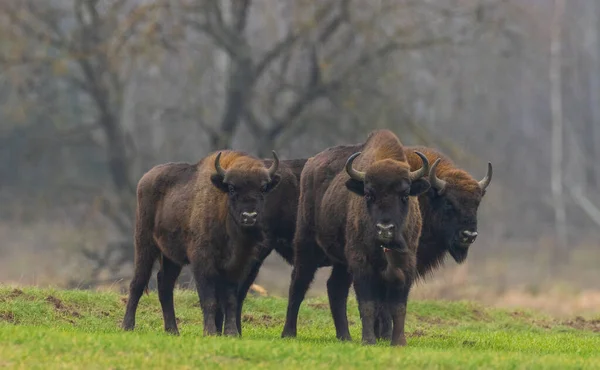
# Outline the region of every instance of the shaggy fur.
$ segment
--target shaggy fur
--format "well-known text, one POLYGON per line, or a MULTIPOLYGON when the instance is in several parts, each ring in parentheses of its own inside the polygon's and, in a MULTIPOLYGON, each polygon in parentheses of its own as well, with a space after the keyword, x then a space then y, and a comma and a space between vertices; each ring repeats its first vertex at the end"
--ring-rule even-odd
POLYGON ((264 200, 268 192, 276 187, 280 179, 278 174, 270 176, 262 161, 241 152, 222 151, 219 163, 226 173, 220 175, 215 166, 216 152, 195 164, 172 163, 155 166, 140 179, 137 189, 137 205, 135 235, 135 274, 130 286, 129 298, 122 328, 132 330, 135 325, 135 314, 140 297, 148 283, 155 260, 160 259, 160 268, 157 276, 159 297, 167 332, 178 334, 173 303, 173 289, 183 265, 190 264, 195 277, 200 302, 204 317, 204 335, 221 334, 224 314, 225 321, 224 334, 229 335, 239 335, 236 322, 238 284, 246 274, 256 245, 263 237, 260 222, 264 200), (243 224, 241 213, 257 211, 258 221, 253 225, 243 224))

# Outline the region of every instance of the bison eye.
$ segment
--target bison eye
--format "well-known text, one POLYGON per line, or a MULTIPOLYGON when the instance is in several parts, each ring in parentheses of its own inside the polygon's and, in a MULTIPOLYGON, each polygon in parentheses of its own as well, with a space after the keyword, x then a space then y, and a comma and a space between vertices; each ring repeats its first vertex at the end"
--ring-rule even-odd
POLYGON ((365 192, 364 198, 368 201, 373 201, 375 198, 374 194, 371 192, 365 192))
POLYGON ((403 194, 401 198, 401 199, 403 203, 407 203, 409 199, 409 196, 407 194, 403 194))
POLYGON ((454 211, 454 207, 452 204, 452 203, 445 199, 443 203, 443 211, 448 214, 452 213, 454 211))
POLYGON ((260 191, 263 193, 267 193, 268 189, 268 185, 266 184, 262 186, 261 187, 260 191))
POLYGON ((234 195, 235 193, 235 187, 233 185, 229 184, 228 186, 228 190, 230 195, 234 195))

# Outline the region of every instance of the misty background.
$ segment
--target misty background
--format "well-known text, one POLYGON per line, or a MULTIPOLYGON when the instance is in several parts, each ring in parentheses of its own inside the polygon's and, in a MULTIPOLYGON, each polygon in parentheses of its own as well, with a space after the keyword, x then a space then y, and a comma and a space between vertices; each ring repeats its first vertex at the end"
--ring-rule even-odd
MULTIPOLYGON (((308 157, 330 146, 364 141, 371 129, 391 128, 406 146, 421 144, 438 148, 478 179, 484 177, 488 160, 494 165, 494 179, 479 211, 479 236, 465 264, 457 266, 453 260, 416 288, 416 296, 485 299, 492 296, 508 300, 512 293, 535 298, 552 291, 588 292, 579 305, 599 306, 600 268, 600 2, 594 0, 319 0, 3 0, 0 4, 0 282, 75 287, 125 287, 132 273, 135 187, 142 174, 156 164, 175 161, 196 162, 211 151, 229 147, 267 158, 274 148, 282 159, 308 157)), ((273 252, 256 281, 272 293, 286 295, 291 268, 273 252)), ((323 268, 311 292, 322 293, 328 270, 323 268)), ((186 286, 192 279, 186 267, 179 283, 186 286)))

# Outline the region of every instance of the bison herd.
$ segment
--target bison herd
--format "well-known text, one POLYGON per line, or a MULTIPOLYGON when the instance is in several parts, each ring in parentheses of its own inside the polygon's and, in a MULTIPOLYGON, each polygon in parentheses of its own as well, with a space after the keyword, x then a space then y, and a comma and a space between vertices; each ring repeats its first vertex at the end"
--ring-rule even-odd
POLYGON ((332 266, 327 286, 329 302, 338 340, 351 340, 347 317, 347 302, 350 286, 354 286, 362 324, 362 343, 374 344, 378 338, 389 340, 392 345, 406 345, 404 327, 408 298, 412 283, 439 267, 448 252, 458 264, 466 260, 470 246, 477 238, 477 209, 492 179, 492 166, 488 163, 487 175, 479 182, 437 150, 425 147, 405 147, 390 130, 378 130, 371 133, 364 143, 329 148, 308 159, 280 160, 273 151, 273 160, 262 160, 239 151, 227 150, 211 154, 195 164, 171 163, 156 166, 146 173, 138 182, 135 233, 135 269, 122 326, 126 331, 134 328, 137 305, 148 284, 154 263, 158 258, 160 266, 157 276, 158 292, 166 331, 178 335, 172 292, 183 265, 191 265, 203 314, 205 335, 242 336, 241 317, 243 302, 265 259, 274 250, 293 266, 286 318, 281 337, 296 337, 299 307, 319 267, 332 266))

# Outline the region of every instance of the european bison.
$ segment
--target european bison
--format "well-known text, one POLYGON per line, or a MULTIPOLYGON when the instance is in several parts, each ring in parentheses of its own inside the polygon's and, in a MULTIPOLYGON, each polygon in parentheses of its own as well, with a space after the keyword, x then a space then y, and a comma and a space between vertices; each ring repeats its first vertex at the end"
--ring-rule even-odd
MULTIPOLYGON (((433 163, 440 158, 440 162, 431 168, 430 175, 435 173, 437 177, 431 181, 431 188, 419 196, 423 222, 423 226, 417 254, 417 267, 418 277, 423 277, 434 270, 442 264, 448 252, 459 264, 466 259, 469 245, 474 242, 477 235, 477 210, 484 194, 492 179, 492 166, 488 163, 488 172, 482 180, 476 180, 467 172, 459 168, 446 156, 435 149, 418 146, 407 146, 404 150, 412 170, 421 167, 422 160, 414 151, 419 151, 426 155, 429 162, 433 163)), ((334 268, 327 284, 329 298, 334 321, 347 323, 345 302, 352 279, 340 269, 334 268), (343 316, 336 318, 336 314, 343 316)), ((331 177, 343 169, 347 158, 354 153, 364 149, 365 143, 335 146, 324 150, 320 155, 326 165, 331 177)), ((292 289, 290 285, 290 298, 299 307, 318 267, 333 265, 323 254, 317 252, 315 256, 316 264, 310 263, 303 267, 305 271, 303 275, 304 280, 292 298, 292 289), (305 270, 315 269, 311 272, 305 270)), ((287 317, 283 336, 296 336, 297 311, 287 317)), ((377 337, 389 338, 389 320, 377 320, 377 337)), ((349 335, 346 337, 338 333, 339 339, 350 339, 349 335)))
MULTIPOLYGON (((404 345, 406 341, 404 333, 404 324, 408 294, 416 273, 416 254, 421 228, 421 217, 416 196, 428 190, 430 185, 424 177, 430 172, 427 158, 422 154, 423 166, 418 170, 411 172, 402 144, 390 130, 380 130, 371 134, 367 140, 362 151, 349 157, 343 171, 329 165, 332 160, 330 151, 326 150, 308 160, 302 172, 296 234, 294 239, 295 261, 290 290, 286 323, 282 336, 296 336, 296 319, 300 304, 318 266, 328 260, 333 262, 332 276, 328 282, 329 289, 331 282, 343 282, 342 287, 354 282, 362 324, 362 339, 364 344, 374 344, 376 340, 374 328, 377 311, 384 306, 392 316, 394 328, 391 340, 391 345, 404 345), (353 166, 355 159, 360 170, 353 166)), ((346 317, 346 301, 348 291, 328 289, 337 335, 341 339, 350 339, 346 317)))
POLYGON ((138 183, 135 235, 135 272, 130 287, 129 298, 122 326, 126 330, 132 330, 135 325, 135 314, 139 300, 148 283, 155 260, 160 259, 160 267, 157 277, 159 298, 163 312, 165 331, 178 335, 173 302, 173 288, 184 264, 190 264, 194 275, 204 319, 204 335, 220 334, 222 330, 222 310, 225 320, 224 335, 239 335, 236 323, 237 301, 237 287, 247 272, 255 246, 264 238, 261 227, 263 205, 267 194, 277 187, 280 180, 277 155, 273 151, 274 163, 270 168, 266 168, 261 160, 238 151, 222 151, 208 156, 195 164, 173 163, 158 165, 146 173, 138 183))

